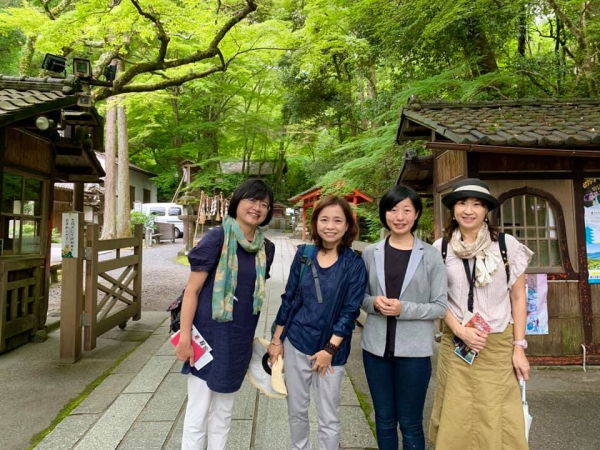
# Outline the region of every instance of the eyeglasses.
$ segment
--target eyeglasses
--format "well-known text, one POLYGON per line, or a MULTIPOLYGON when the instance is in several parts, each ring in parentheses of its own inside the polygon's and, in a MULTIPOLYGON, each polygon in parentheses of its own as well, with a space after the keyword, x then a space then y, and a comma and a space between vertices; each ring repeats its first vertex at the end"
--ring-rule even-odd
POLYGON ((269 211, 270 210, 270 206, 268 202, 259 200, 252 197, 242 199, 250 203, 253 207, 258 207, 260 211, 261 210, 269 211))

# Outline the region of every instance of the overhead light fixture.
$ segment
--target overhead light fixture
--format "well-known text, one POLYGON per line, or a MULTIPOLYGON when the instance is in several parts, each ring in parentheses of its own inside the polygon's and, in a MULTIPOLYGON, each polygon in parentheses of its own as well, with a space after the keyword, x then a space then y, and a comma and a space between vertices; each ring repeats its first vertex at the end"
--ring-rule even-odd
POLYGON ((91 78, 91 64, 89 60, 85 59, 77 58, 73 58, 73 75, 74 75, 82 79, 87 79, 91 78))
POLYGON ((45 116, 40 116, 36 118, 35 123, 36 127, 41 131, 45 131, 54 126, 55 124, 53 120, 49 119, 45 116))
POLYGON ((41 68, 49 71, 54 72, 61 73, 65 71, 66 63, 66 58, 60 56, 47 53, 44 58, 41 68))
POLYGON ((105 67, 103 74, 108 82, 112 82, 115 80, 116 76, 117 66, 113 64, 105 67))

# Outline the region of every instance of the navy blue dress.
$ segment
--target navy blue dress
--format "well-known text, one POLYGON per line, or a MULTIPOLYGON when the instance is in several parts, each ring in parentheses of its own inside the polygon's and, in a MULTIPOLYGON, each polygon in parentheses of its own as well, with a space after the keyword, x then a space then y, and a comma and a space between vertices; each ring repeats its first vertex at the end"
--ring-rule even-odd
MULTIPOLYGON (((221 393, 234 393, 240 388, 249 365, 252 353, 252 344, 259 316, 253 314, 253 296, 256 276, 255 265, 255 253, 246 252, 239 244, 237 249, 238 265, 238 277, 235 295, 237 299, 233 308, 233 320, 229 322, 218 322, 212 319, 212 297, 214 282, 214 273, 217 266, 224 237, 223 229, 219 227, 210 230, 188 255, 192 271, 208 271, 209 275, 198 298, 198 305, 193 323, 212 348, 213 360, 200 370, 190 367, 189 363, 185 363, 182 370, 184 374, 190 373, 206 381, 209 388, 213 391, 221 393)), ((274 256, 274 244, 265 238, 265 248, 267 259, 266 277, 269 278, 270 269, 274 256)))

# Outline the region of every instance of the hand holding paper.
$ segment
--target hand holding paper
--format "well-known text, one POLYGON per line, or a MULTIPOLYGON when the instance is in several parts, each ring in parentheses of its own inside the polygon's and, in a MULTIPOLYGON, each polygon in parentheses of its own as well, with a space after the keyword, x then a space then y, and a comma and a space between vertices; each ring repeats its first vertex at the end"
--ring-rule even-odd
MULTIPOLYGON (((196 328, 192 325, 191 342, 194 353, 194 367, 199 370, 211 361, 212 361, 213 357, 211 353, 212 348, 208 344, 196 328)), ((180 336, 180 330, 171 336, 170 341, 175 348, 179 344, 180 336)))
POLYGON ((491 328, 485 319, 477 312, 475 314, 468 312, 463 319, 463 325, 467 334, 462 340, 456 336, 454 338, 455 354, 469 364, 472 364, 479 351, 480 351, 484 348, 487 338, 487 334, 491 332, 491 328))

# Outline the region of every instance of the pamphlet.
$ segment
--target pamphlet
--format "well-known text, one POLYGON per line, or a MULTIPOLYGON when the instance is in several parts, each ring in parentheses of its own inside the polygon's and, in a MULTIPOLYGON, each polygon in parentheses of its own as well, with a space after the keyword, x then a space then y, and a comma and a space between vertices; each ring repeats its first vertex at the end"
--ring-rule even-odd
MULTIPOLYGON (((492 331, 490 326, 477 311, 475 314, 467 311, 462 323, 466 327, 471 327, 489 333, 492 331)), ((455 336, 453 340, 455 347, 454 353, 469 364, 473 364, 473 362, 478 353, 467 346, 466 343, 459 338, 455 336)))
MULTIPOLYGON (((194 350, 194 367, 199 370, 214 359, 211 353, 212 349, 197 329, 192 324, 192 346, 194 350)), ((173 346, 177 346, 180 338, 180 331, 178 331, 171 336, 170 340, 173 346)))

